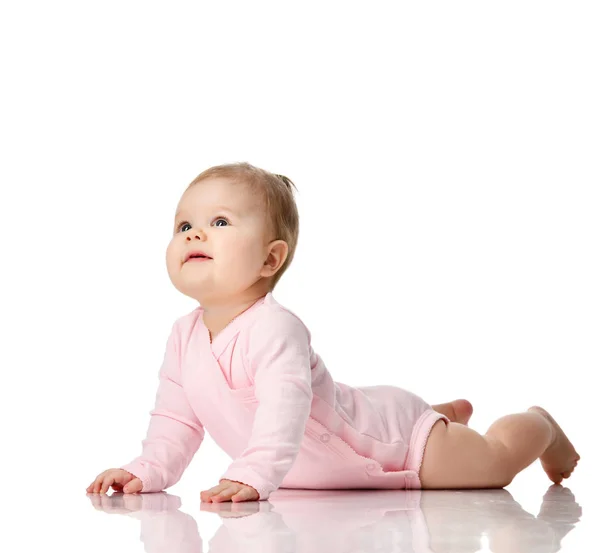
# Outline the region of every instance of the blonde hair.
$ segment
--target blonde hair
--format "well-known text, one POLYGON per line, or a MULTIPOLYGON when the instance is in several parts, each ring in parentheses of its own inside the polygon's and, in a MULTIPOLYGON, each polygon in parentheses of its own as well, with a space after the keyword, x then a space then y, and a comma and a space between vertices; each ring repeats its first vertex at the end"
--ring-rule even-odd
POLYGON ((272 173, 266 170, 254 166, 246 162, 239 162, 210 167, 201 173, 189 184, 188 188, 208 178, 225 178, 234 183, 240 183, 248 186, 251 193, 257 193, 266 211, 267 235, 272 236, 272 240, 284 240, 288 246, 288 254, 286 259, 275 275, 271 277, 269 291, 273 290, 293 260, 299 236, 299 215, 292 188, 297 189, 294 183, 286 176, 272 173))

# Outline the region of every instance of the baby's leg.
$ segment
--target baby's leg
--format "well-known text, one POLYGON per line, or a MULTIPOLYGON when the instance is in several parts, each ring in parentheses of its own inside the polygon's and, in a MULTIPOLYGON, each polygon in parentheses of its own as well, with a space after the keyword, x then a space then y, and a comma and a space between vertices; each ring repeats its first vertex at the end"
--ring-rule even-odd
POLYGON ((550 415, 541 408, 532 407, 527 412, 505 416, 495 422, 484 436, 461 424, 438 421, 433 427, 426 445, 419 477, 423 488, 437 489, 500 488, 509 484, 517 474, 539 458, 545 471, 553 482, 560 483, 563 478, 568 478, 580 457, 562 430, 550 415))

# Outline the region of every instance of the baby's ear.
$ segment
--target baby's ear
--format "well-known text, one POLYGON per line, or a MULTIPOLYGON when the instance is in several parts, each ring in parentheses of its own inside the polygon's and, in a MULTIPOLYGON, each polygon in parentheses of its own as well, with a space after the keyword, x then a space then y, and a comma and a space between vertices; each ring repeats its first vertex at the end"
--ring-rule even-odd
POLYGON ((276 240, 270 244, 270 252, 264 264, 270 273, 263 276, 273 276, 284 263, 287 257, 289 250, 288 244, 283 240, 276 240))

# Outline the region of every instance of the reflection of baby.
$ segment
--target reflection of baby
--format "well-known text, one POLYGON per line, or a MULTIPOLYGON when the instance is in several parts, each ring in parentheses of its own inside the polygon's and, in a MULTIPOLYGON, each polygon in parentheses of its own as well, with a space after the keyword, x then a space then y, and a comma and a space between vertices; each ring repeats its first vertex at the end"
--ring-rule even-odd
POLYGON ((298 238, 299 218, 290 180, 245 163, 212 167, 196 177, 180 198, 166 260, 170 280, 180 292, 198 301, 200 306, 176 321, 169 337, 154 409, 141 455, 129 464, 101 473, 87 491, 105 493, 109 487, 127 492, 156 492, 176 484, 203 440, 205 429, 234 460, 215 487, 200 494, 204 501, 241 501, 265 499, 277 488, 496 488, 508 485, 516 474, 539 458, 550 479, 557 483, 571 474, 580 458, 562 430, 549 414, 539 407, 498 419, 483 436, 463 424, 471 414, 471 405, 464 400, 433 407, 411 392, 389 385, 353 387, 334 381, 319 355, 312 349, 310 331, 294 313, 274 299, 273 289, 292 262, 298 238))
POLYGON ((561 486, 552 485, 546 492, 537 518, 526 511, 515 501, 507 490, 493 490, 461 491, 450 493, 439 491, 429 491, 421 495, 421 506, 430 535, 429 544, 431 551, 448 553, 459 552, 475 552, 481 549, 480 536, 487 535, 490 551, 501 553, 553 553, 559 550, 561 541, 566 534, 572 530, 580 519, 582 511, 570 490, 561 486))
MULTIPOLYGON (((272 495, 269 502, 211 504, 203 503, 200 510, 217 513, 222 519, 222 525, 211 540, 209 550, 214 553, 281 551, 326 551, 333 553, 360 550, 402 551, 418 553, 474 553, 482 549, 481 536, 487 536, 491 551, 497 553, 554 553, 560 549, 561 540, 579 521, 581 509, 568 489, 552 485, 545 494, 538 518, 523 510, 507 490, 458 491, 359 491, 279 490, 272 495)), ((166 493, 133 495, 128 494, 90 495, 95 507, 108 513, 123 514, 137 518, 141 523, 141 539, 148 553, 170 551, 202 553, 203 545, 195 519, 179 510, 181 504, 178 497, 166 493)))

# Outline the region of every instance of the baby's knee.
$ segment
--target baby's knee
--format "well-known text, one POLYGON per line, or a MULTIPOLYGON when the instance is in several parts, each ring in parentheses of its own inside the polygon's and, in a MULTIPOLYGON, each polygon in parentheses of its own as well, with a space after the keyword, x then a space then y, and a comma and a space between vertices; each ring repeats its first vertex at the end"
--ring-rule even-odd
POLYGON ((490 479, 491 483, 490 488, 503 488, 511 484, 513 480, 515 475, 513 471, 511 471, 505 467, 503 467, 494 472, 490 479))
POLYGON ((494 441, 489 444, 494 451, 494 453, 491 457, 493 466, 490 468, 489 473, 491 477, 491 483, 492 487, 503 488, 511 484, 518 471, 517 472, 513 466, 512 459, 510 452, 505 444, 499 441, 494 441))

